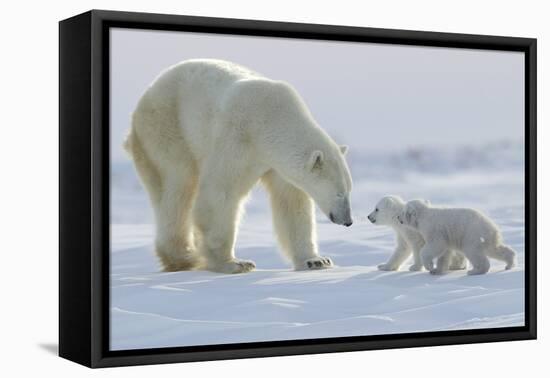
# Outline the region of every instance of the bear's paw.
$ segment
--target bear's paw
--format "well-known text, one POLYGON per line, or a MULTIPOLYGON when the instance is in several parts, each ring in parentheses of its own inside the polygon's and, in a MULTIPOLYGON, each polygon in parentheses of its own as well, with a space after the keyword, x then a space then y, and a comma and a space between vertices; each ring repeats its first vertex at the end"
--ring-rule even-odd
POLYGON ((377 266, 378 270, 385 271, 394 271, 398 270, 399 267, 391 264, 385 263, 384 263, 377 266))
POLYGON ((304 261, 304 265, 303 269, 310 270, 316 270, 332 268, 334 266, 332 261, 329 257, 317 256, 319 257, 312 258, 304 261))
POLYGON ((232 274, 247 273, 255 269, 257 267, 253 261, 247 260, 234 259, 226 263, 220 264, 216 264, 212 266, 207 267, 207 271, 208 270, 221 273, 232 274))

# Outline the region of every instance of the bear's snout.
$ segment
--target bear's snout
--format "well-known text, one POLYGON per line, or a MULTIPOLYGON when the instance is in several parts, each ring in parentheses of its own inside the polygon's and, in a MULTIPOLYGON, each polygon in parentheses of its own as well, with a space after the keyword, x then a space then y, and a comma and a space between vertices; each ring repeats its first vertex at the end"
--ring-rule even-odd
POLYGON ((337 200, 333 205, 330 211, 324 213, 327 215, 331 222, 336 224, 341 225, 348 227, 353 224, 353 220, 351 214, 351 207, 349 197, 344 197, 337 200))
POLYGON ((376 223, 376 220, 372 214, 369 214, 367 218, 368 218, 371 223, 376 223))
POLYGON ((347 227, 351 226, 353 224, 353 220, 349 216, 348 220, 342 221, 338 221, 332 212, 327 216, 329 217, 331 222, 333 223, 340 224, 347 227))
POLYGON ((337 216, 332 212, 329 213, 329 218, 331 222, 336 224, 343 225, 347 227, 351 226, 353 223, 353 221, 349 212, 343 216, 337 216))

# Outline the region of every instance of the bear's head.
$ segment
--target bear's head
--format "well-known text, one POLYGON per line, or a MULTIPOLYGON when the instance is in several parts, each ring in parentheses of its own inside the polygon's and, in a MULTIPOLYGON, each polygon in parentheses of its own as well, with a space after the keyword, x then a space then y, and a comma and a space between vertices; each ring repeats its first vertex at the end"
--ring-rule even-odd
POLYGON ((418 199, 416 200, 412 200, 407 202, 402 212, 398 217, 398 221, 403 225, 416 229, 419 227, 419 221, 422 214, 430 205, 429 201, 425 200, 418 199))
POLYGON ((398 223, 398 217, 403 210, 405 206, 405 202, 401 198, 397 196, 386 196, 377 202, 375 209, 367 216, 370 222, 376 225, 385 225, 389 226, 394 225, 398 223))
POLYGON ((352 181, 350 172, 345 159, 345 155, 347 151, 347 146, 332 145, 322 150, 313 150, 306 158, 302 169, 302 173, 296 179, 298 186, 310 195, 325 215, 334 223, 350 227, 353 222, 351 214, 350 194, 352 186, 352 181))

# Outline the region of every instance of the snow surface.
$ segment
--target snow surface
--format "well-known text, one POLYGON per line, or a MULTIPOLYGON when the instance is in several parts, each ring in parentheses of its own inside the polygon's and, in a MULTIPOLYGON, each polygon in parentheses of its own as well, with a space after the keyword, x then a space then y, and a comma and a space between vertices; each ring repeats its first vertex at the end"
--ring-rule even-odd
POLYGON ((272 230, 270 211, 265 193, 259 187, 251 193, 237 239, 236 256, 256 261, 257 270, 248 274, 226 275, 202 271, 161 273, 152 249, 154 235, 153 218, 145 195, 129 161, 114 162, 112 166, 111 261, 111 350, 317 338, 445 330, 521 326, 524 322, 524 200, 523 142, 503 141, 485 145, 437 148, 419 147, 389 154, 350 151, 349 160, 354 182, 352 194, 354 226, 346 228, 332 224, 318 211, 318 237, 321 254, 332 258, 338 266, 331 270, 295 272, 278 252, 272 230), (502 230, 506 242, 518 252, 518 267, 509 271, 503 271, 503 264, 493 260, 491 272, 482 276, 467 276, 464 270, 434 277, 426 272, 408 272, 408 263, 397 272, 381 272, 375 267, 389 258, 395 245, 392 230, 369 224, 367 217, 377 200, 385 194, 396 194, 406 198, 426 198, 437 204, 475 207, 492 217, 502 230))

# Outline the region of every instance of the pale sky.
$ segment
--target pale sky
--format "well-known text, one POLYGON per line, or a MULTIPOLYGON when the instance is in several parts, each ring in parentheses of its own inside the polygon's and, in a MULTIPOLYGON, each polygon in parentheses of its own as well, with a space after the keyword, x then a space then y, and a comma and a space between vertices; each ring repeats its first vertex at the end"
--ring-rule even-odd
POLYGON ((111 134, 112 156, 115 161, 123 157, 121 145, 129 125, 130 115, 144 90, 162 70, 178 62, 192 58, 212 58, 228 60, 248 67, 272 79, 285 80, 294 86, 304 99, 318 123, 340 144, 348 144, 351 149, 360 149, 398 151, 415 145, 454 144, 476 144, 505 139, 522 141, 524 137, 524 53, 465 49, 289 39, 265 37, 234 36, 181 32, 148 31, 116 28, 111 30, 111 134))

